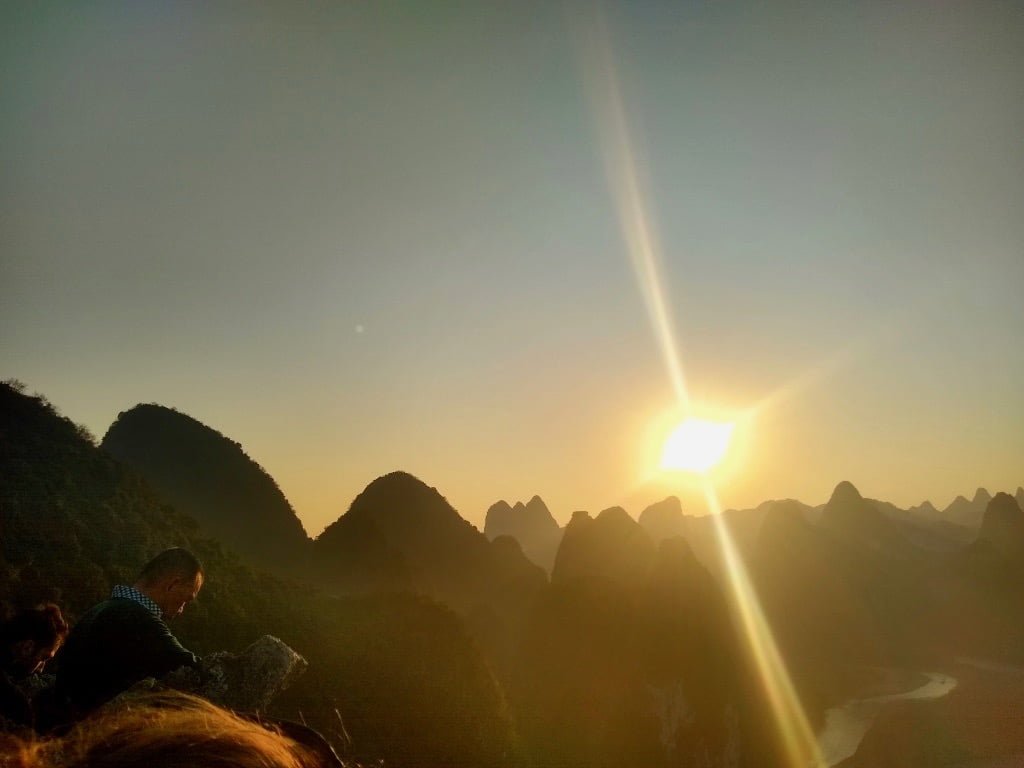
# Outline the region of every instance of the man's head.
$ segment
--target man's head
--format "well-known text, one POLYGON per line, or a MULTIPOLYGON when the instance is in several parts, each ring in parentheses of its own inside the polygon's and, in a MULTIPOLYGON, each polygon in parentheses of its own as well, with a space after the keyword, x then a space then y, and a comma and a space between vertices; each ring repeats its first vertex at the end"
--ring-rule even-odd
POLYGON ((171 548, 160 553, 146 564, 140 573, 135 586, 158 605, 165 619, 170 619, 180 615, 186 606, 196 598, 203 584, 204 574, 202 565, 196 556, 182 548, 171 548))

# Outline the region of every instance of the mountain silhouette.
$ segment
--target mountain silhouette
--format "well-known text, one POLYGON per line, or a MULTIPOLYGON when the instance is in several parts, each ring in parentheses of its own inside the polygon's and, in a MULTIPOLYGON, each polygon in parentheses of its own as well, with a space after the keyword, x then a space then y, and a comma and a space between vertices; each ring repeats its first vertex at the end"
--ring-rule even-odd
POLYGON ((397 768, 443 765, 504 766, 514 743, 507 706, 491 671, 463 623, 451 610, 417 595, 387 595, 340 599, 252 568, 222 544, 201 536, 198 522, 170 506, 139 474, 96 446, 88 433, 62 416, 42 397, 28 396, 11 384, 0 382, 0 596, 7 607, 31 606, 41 601, 57 601, 71 624, 90 606, 107 597, 113 584, 131 581, 149 557, 171 545, 190 547, 203 561, 207 579, 201 595, 175 623, 175 635, 198 654, 244 647, 265 633, 279 637, 309 660, 311 670, 271 705, 270 715, 309 723, 362 764, 384 763, 397 768), (336 739, 340 711, 344 713, 348 739, 336 739))
POLYGON ((687 520, 682 511, 681 504, 678 498, 674 496, 670 496, 665 499, 650 505, 641 512, 638 518, 638 522, 656 545, 669 538, 680 536, 685 537, 687 532, 687 520))
POLYGON ((608 768, 623 765, 728 765, 732 755, 758 755, 757 765, 774 766, 765 745, 754 741, 761 736, 756 724, 765 713, 757 711, 753 678, 741 674, 743 663, 722 591, 682 537, 668 538, 656 548, 645 531, 621 508, 613 507, 592 518, 587 512, 576 512, 566 529, 549 586, 541 593, 526 629, 513 691, 524 741, 538 765, 608 768))
POLYGON ((880 509, 877 504, 863 498, 853 484, 848 481, 842 481, 836 487, 821 513, 820 525, 833 533, 873 551, 885 551, 891 554, 903 554, 906 550, 906 541, 895 522, 880 509))
POLYGON ((944 519, 941 512, 928 501, 905 510, 887 502, 869 499, 884 514, 895 521, 902 536, 920 549, 939 552, 954 552, 962 548, 975 538, 974 532, 965 526, 944 519))
POLYGON ((819 717, 828 703, 839 700, 856 689, 859 671, 867 667, 895 665, 927 637, 923 619, 932 604, 921 555, 898 533, 897 525, 848 483, 841 483, 824 508, 817 524, 808 521, 801 504, 781 502, 771 506, 764 519, 757 542, 749 558, 749 571, 766 617, 791 672, 795 686, 812 717, 819 717))
POLYGON ((500 613, 521 611, 546 580, 543 570, 529 561, 518 547, 511 547, 501 540, 492 542, 458 514, 438 491, 408 473, 396 471, 373 480, 355 499, 346 513, 324 530, 314 543, 314 553, 320 575, 330 584, 343 589, 362 582, 372 583, 384 573, 383 586, 406 587, 439 600, 464 613, 487 605, 500 613), (367 568, 374 570, 370 578, 359 573, 367 568), (361 550, 373 553, 352 559, 361 550))
POLYGON ((1014 497, 999 491, 987 504, 978 536, 978 540, 987 541, 997 551, 1006 557, 1019 558, 1024 552, 1024 513, 1014 497))
POLYGON ((553 567, 555 557, 563 532, 541 498, 535 495, 525 505, 517 501, 514 507, 503 500, 498 501, 488 509, 485 520, 484 533, 488 539, 493 540, 500 536, 509 536, 518 541, 526 557, 549 573, 553 567))
POLYGON ((0 556, 8 567, 0 567, 0 596, 21 598, 27 604, 59 599, 65 612, 75 617, 109 589, 109 583, 126 566, 136 568, 157 552, 171 545, 194 546, 198 524, 167 506, 144 481, 94 445, 92 436, 63 416, 43 397, 26 395, 18 387, 6 382, 0 383, 0 556))
POLYGON ((585 512, 576 511, 567 527, 557 554, 551 577, 552 584, 583 585, 596 590, 617 590, 633 588, 643 582, 652 564, 655 548, 649 536, 621 507, 612 507, 601 512, 595 519, 585 512))
POLYGON ((963 496, 957 496, 951 504, 943 510, 942 515, 947 520, 967 527, 975 531, 979 528, 986 508, 992 497, 986 489, 979 487, 970 501, 963 496))
POLYGON ((245 453, 240 445, 195 419, 173 409, 154 404, 140 405, 120 414, 104 436, 101 446, 107 453, 135 470, 177 509, 196 519, 206 534, 223 542, 258 565, 277 570, 297 568, 308 555, 309 541, 299 519, 272 477, 245 453))
POLYGON ((935 518, 939 516, 940 512, 929 500, 925 500, 920 504, 910 508, 906 511, 911 515, 915 515, 930 518, 935 518))
POLYGON ((493 506, 483 535, 459 516, 438 490, 402 471, 376 478, 316 541, 308 542, 277 485, 234 442, 185 415, 157 406, 141 406, 121 415, 104 438, 104 449, 41 398, 0 383, 0 592, 6 608, 57 599, 71 621, 166 545, 190 546, 206 564, 208 586, 176 625, 176 633, 198 653, 244 646, 260 634, 274 633, 309 659, 313 672, 275 703, 279 717, 301 717, 325 732, 336 728, 340 712, 353 739, 352 760, 396 766, 473 765, 617 766, 621 764, 774 766, 772 722, 728 587, 734 574, 720 560, 720 530, 728 529, 801 699, 816 728, 826 708, 860 694, 865 666, 937 669, 961 656, 1024 663, 1024 522, 1019 497, 980 490, 960 507, 984 502, 969 544, 950 542, 968 531, 925 503, 907 510, 862 496, 850 482, 839 483, 827 504, 815 509, 790 499, 705 517, 686 516, 671 497, 644 510, 638 522, 617 506, 595 516, 577 512, 561 536, 549 580, 524 552, 525 530, 559 531, 542 500, 493 506), (249 524, 294 544, 300 566, 246 538, 249 524), (262 571, 257 558, 305 580, 299 584, 262 571), (233 521, 223 540, 209 538, 215 526, 233 521), (685 536, 668 536, 681 522, 685 536))

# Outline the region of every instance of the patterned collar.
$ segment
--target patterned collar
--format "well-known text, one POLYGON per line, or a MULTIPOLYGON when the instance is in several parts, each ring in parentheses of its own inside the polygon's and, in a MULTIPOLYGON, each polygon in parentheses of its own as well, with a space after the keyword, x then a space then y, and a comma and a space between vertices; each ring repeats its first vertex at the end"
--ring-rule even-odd
POLYGON ((125 585, 116 585, 111 594, 111 598, 119 598, 131 600, 141 605, 157 618, 162 618, 162 612, 159 607, 153 600, 143 593, 131 586, 125 585))

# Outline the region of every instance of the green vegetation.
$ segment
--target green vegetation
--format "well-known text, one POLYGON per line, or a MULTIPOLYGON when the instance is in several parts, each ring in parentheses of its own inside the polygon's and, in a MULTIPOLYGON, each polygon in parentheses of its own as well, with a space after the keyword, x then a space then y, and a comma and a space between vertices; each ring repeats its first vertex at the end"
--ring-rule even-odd
POLYGON ((0 507, 4 511, 0 551, 0 593, 12 606, 51 599, 60 603, 71 620, 109 593, 111 584, 132 580, 140 565, 159 550, 172 545, 188 546, 205 561, 208 585, 175 627, 180 638, 194 651, 239 650, 262 634, 276 634, 310 660, 313 669, 276 703, 272 714, 304 720, 333 740, 340 752, 370 763, 382 758, 392 766, 440 765, 495 766, 506 764, 511 750, 511 726, 500 691, 476 647, 451 611, 429 600, 411 595, 334 598, 313 588, 256 571, 231 552, 201 534, 197 523, 162 501, 143 479, 94 445, 89 435, 62 416, 43 398, 27 396, 13 384, 0 384, 0 507), (353 743, 342 736, 342 719, 353 743))

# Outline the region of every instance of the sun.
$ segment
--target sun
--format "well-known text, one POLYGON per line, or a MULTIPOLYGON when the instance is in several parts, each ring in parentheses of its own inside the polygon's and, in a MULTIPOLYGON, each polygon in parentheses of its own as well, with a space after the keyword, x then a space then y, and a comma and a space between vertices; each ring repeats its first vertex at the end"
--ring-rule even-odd
POLYGON ((684 470, 694 472, 705 473, 720 463, 726 454, 735 424, 715 422, 697 418, 687 418, 674 429, 665 441, 662 452, 660 467, 666 470, 684 470))

